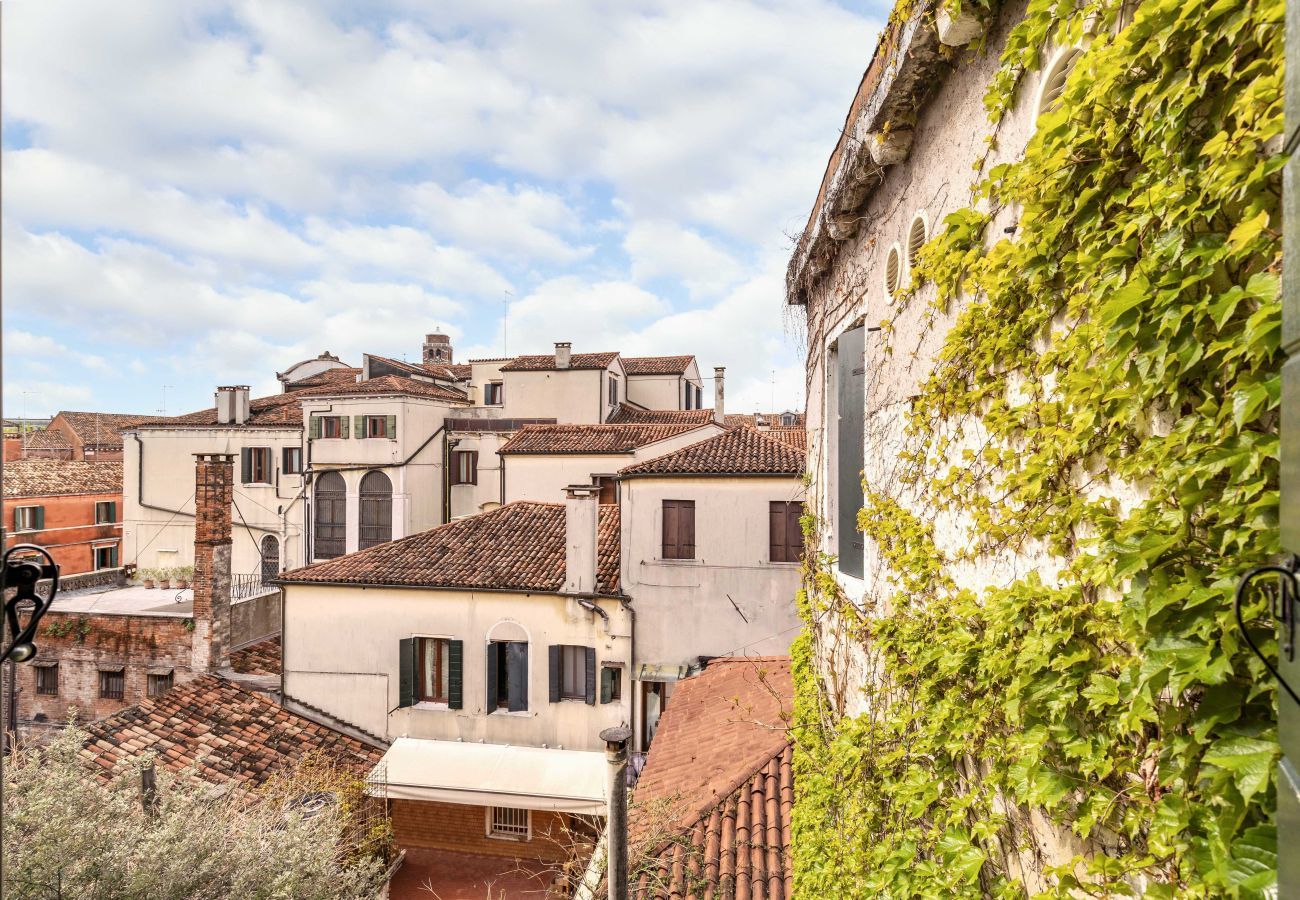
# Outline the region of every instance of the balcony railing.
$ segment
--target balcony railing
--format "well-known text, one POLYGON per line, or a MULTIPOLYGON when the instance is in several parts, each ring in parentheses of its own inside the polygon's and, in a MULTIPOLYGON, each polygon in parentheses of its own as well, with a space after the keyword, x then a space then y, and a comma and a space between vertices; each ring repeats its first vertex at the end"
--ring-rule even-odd
POLYGON ((266 577, 261 572, 252 574, 232 574, 231 579, 231 601, 248 599, 278 590, 277 586, 266 583, 266 577))

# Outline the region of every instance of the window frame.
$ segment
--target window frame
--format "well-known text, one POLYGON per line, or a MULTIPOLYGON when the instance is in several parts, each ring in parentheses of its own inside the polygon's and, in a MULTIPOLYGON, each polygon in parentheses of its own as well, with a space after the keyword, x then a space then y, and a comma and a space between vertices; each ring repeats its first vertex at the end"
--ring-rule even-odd
POLYGON ((586 646, 570 645, 561 645, 560 676, 560 700, 580 700, 585 702, 587 697, 586 687, 587 675, 587 650, 586 646))
POLYGON ((100 571, 119 568, 119 546, 116 544, 92 547, 92 557, 93 571, 100 571), (110 561, 105 565, 100 565, 100 556, 101 551, 110 551, 110 561))
POLYGON ((263 446, 243 448, 243 452, 246 456, 246 465, 241 465, 241 483, 245 485, 270 485, 274 484, 275 468, 273 448, 263 446))
POLYGON ((613 406, 617 406, 619 402, 619 383, 620 379, 616 375, 610 374, 608 377, 608 405, 613 406))
POLYGON ((289 475, 299 475, 303 473, 303 458, 302 447, 298 446, 289 446, 283 448, 282 457, 282 474, 289 475))
POLYGON ((125 700, 125 670, 112 671, 103 669, 97 670, 98 678, 98 699, 125 700), (117 683, 116 691, 112 690, 111 683, 115 678, 117 683))
POLYGON ((484 406, 499 406, 504 404, 504 381, 494 381, 492 382, 487 382, 484 387, 484 406))
POLYGON ((343 439, 343 416, 334 415, 332 416, 320 416, 321 425, 320 432, 320 439, 343 439), (333 434, 328 433, 331 429, 332 424, 333 434))
POLYGON ((110 524, 116 524, 117 520, 116 515, 116 501, 95 501, 95 525, 110 524), (101 517, 101 509, 107 510, 107 517, 101 517))
POLYGON ((48 665, 40 665, 35 667, 35 694, 41 696, 59 696, 59 664, 55 662, 48 665), (44 683, 48 678, 52 678, 52 690, 51 685, 44 683))
POLYGON ((14 529, 16 533, 40 531, 42 525, 40 512, 43 508, 38 505, 14 506, 14 529))
POLYGON ((169 672, 165 674, 161 673, 148 673, 146 676, 146 697, 152 699, 160 697, 175 686, 174 676, 174 672, 169 672), (163 682, 165 678, 165 687, 159 687, 163 682))
POLYGON ((532 840, 532 825, 531 810, 522 808, 487 806, 485 810, 485 834, 488 839, 528 842, 532 840), (523 813, 523 826, 507 824, 498 826, 496 819, 497 811, 513 814, 523 813), (498 830, 499 826, 506 830, 498 830))
POLYGON ((365 415, 363 419, 364 435, 365 439, 388 439, 392 436, 388 433, 388 415, 365 415), (378 433, 374 433, 378 425, 378 433))
POLYGON ((769 501, 769 562, 778 564, 801 563, 806 551, 802 529, 799 521, 802 517, 804 504, 800 501, 769 501), (797 549, 790 542, 790 532, 791 528, 797 528, 798 540, 797 549), (782 540, 777 543, 775 530, 777 521, 781 521, 782 540), (789 558, 791 551, 797 551, 794 558, 789 558), (778 548, 780 552, 772 552, 778 548))
POLYGON ((451 485, 478 485, 478 464, 479 450, 457 449, 452 451, 451 485))
POLYGON ((451 678, 450 663, 450 639, 445 637, 416 636, 416 680, 414 696, 415 703, 428 703, 449 706, 450 700, 450 692, 449 687, 451 678), (426 695, 424 691, 424 675, 426 655, 429 651, 429 645, 434 646, 433 689, 432 695, 426 695), (445 683, 439 684, 443 679, 443 665, 447 667, 445 683))

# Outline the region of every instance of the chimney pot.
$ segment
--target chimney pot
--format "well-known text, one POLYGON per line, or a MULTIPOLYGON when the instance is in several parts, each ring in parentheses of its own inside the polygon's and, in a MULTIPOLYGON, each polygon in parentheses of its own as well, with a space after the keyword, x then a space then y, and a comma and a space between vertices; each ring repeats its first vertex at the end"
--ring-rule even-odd
POLYGON ((566 575, 563 594, 594 594, 597 590, 599 500, 600 486, 590 485, 572 485, 565 488, 566 570, 566 575))
POLYGON ((556 369, 566 369, 570 368, 571 362, 571 342, 556 342, 555 347, 556 369))
POLYGON ((216 397, 217 419, 219 424, 229 424, 242 425, 248 420, 250 409, 249 386, 245 385, 218 386, 216 397))
POLYGON ((725 426, 725 367, 714 367, 714 422, 720 426, 725 426))

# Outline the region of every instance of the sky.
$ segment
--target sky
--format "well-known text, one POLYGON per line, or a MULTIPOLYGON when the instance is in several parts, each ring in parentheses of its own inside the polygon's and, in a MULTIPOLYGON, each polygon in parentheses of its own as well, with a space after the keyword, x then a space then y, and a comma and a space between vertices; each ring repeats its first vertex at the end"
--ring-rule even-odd
POLYGON ((1 92, 4 414, 48 415, 60 409, 175 414, 211 405, 217 384, 250 384, 255 396, 278 392, 275 372, 327 350, 358 366, 363 352, 416 360, 425 331, 451 334, 457 360, 551 350, 555 341, 570 341, 574 351, 697 355, 710 396, 712 367, 726 366, 729 411, 803 408, 803 347, 783 294, 785 269, 888 7, 879 0, 609 0, 352 0, 212 2, 208 0, 6 0, 3 9, 1 92))

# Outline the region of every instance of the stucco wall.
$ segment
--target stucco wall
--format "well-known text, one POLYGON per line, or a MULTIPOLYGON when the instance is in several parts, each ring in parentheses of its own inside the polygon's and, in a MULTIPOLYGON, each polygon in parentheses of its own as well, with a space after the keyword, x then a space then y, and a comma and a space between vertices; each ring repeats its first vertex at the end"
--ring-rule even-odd
POLYGON ((24 543, 38 543, 51 553, 63 576, 94 571, 94 548, 119 546, 119 565, 124 562, 121 551, 123 505, 121 493, 95 494, 44 496, 21 498, 4 498, 3 503, 3 520, 6 531, 5 548, 24 543), (14 513, 16 507, 38 506, 44 508, 44 528, 39 531, 16 531, 14 513), (95 525, 96 505, 99 501, 117 503, 116 522, 95 525))
POLYGON ((683 375, 643 375, 629 376, 627 380, 627 401, 649 409, 660 410, 672 410, 685 409, 685 392, 684 385, 688 382, 702 388, 697 368, 693 363, 683 375))
POLYGON ((284 688, 286 695, 388 740, 402 735, 418 738, 602 750, 599 730, 630 721, 629 686, 624 680, 622 701, 591 706, 582 701, 548 702, 548 645, 565 644, 596 647, 597 665, 611 661, 630 665, 631 618, 616 601, 599 601, 611 623, 559 595, 291 585, 286 588, 284 640, 284 688), (399 641, 416 636, 453 638, 464 641, 464 709, 458 710, 421 706, 399 709, 399 641), (501 639, 521 630, 529 639, 528 711, 486 713, 486 647, 490 638, 501 639))
POLYGON ((603 422, 611 410, 606 397, 606 377, 612 372, 622 378, 621 368, 611 367, 601 370, 504 371, 505 396, 502 416, 510 418, 529 417, 555 418, 558 422, 592 424, 603 422))
POLYGON ((483 432, 477 433, 459 432, 452 436, 459 441, 453 451, 477 451, 479 455, 477 484, 452 485, 450 489, 451 499, 451 510, 453 518, 480 513, 501 503, 501 460, 496 451, 511 435, 503 432, 483 432))

